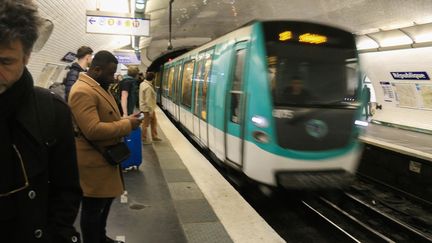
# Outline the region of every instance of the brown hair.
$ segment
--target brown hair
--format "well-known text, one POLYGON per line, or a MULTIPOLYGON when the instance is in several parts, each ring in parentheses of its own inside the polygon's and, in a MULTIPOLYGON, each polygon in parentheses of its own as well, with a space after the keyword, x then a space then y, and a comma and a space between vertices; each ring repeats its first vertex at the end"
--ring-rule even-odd
POLYGON ((127 75, 135 78, 139 73, 139 70, 137 66, 129 66, 128 68, 127 75))
POLYGON ((81 46, 77 51, 77 55, 75 56, 79 59, 80 59, 84 57, 89 54, 92 54, 93 52, 93 51, 90 47, 86 46, 81 46))
POLYGON ((154 80, 155 76, 156 75, 152 72, 147 72, 146 75, 146 80, 150 81, 154 80))

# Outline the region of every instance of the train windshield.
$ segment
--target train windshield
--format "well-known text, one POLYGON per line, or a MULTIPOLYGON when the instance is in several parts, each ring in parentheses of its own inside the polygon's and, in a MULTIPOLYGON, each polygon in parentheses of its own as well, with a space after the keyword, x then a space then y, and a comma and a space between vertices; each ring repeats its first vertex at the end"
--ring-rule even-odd
POLYGON ((313 30, 305 30, 304 25, 301 30, 295 30, 291 32, 276 30, 276 32, 273 27, 267 32, 266 45, 268 69, 268 75, 274 103, 275 106, 344 105, 357 101, 356 93, 359 86, 357 56, 354 42, 350 35, 345 32, 338 33, 331 29, 327 32, 321 28, 319 34, 310 34, 313 30), (268 35, 278 36, 279 32, 279 39, 268 38, 268 35), (306 33, 310 36, 303 38, 301 33, 306 33), (296 32, 301 32, 295 36, 296 32), (287 42, 284 38, 288 38, 287 42), (302 42, 302 38, 306 40, 302 42))

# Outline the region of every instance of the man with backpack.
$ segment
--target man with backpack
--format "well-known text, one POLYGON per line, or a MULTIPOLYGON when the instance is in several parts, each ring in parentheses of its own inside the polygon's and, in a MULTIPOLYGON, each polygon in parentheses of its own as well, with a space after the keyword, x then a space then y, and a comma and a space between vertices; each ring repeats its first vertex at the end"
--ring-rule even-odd
POLYGON ((125 75, 123 79, 119 83, 120 91, 120 95, 122 111, 123 111, 122 116, 125 117, 134 113, 134 111, 138 98, 138 80, 139 70, 137 66, 129 66, 128 68, 127 75, 125 75))
POLYGON ((86 46, 81 46, 77 51, 77 56, 78 60, 72 64, 69 71, 68 72, 64 81, 65 89, 65 100, 68 101, 69 92, 70 92, 72 86, 76 81, 78 78, 80 72, 85 72, 86 70, 89 66, 91 64, 93 51, 90 47, 86 46))

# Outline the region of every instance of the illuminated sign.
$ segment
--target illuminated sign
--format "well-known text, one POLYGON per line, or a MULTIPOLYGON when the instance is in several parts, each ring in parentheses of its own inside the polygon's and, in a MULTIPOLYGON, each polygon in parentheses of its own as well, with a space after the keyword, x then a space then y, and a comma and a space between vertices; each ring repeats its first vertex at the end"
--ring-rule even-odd
POLYGON ((280 41, 284 41, 288 40, 292 38, 292 32, 290 31, 286 31, 279 34, 279 39, 280 41))
POLYGON ((134 64, 136 65, 141 63, 139 53, 131 52, 124 52, 114 51, 114 55, 117 59, 119 63, 127 65, 134 64))
POLYGON ((428 76, 427 72, 391 72, 393 79, 398 80, 430 80, 429 76, 428 76))
POLYGON ((61 61, 68 62, 73 62, 76 58, 76 54, 71 52, 67 52, 69 53, 65 54, 61 60, 61 61))
POLYGON ((146 19, 126 17, 104 16, 90 15, 86 15, 86 32, 89 33, 110 34, 119 35, 146 36, 149 36, 149 32, 150 20, 146 19))
POLYGON ((327 37, 322 35, 307 33, 306 33, 299 36, 299 42, 309 43, 314 44, 319 44, 327 42, 327 37))

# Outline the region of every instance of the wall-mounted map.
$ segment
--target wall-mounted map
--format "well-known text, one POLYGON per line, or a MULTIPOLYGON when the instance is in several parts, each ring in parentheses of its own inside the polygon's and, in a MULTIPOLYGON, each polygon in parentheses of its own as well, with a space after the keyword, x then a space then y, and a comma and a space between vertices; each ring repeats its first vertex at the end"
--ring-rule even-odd
POLYGON ((432 85, 419 85, 420 87, 420 91, 419 93, 422 100, 423 106, 423 108, 430 109, 432 109, 432 85))

